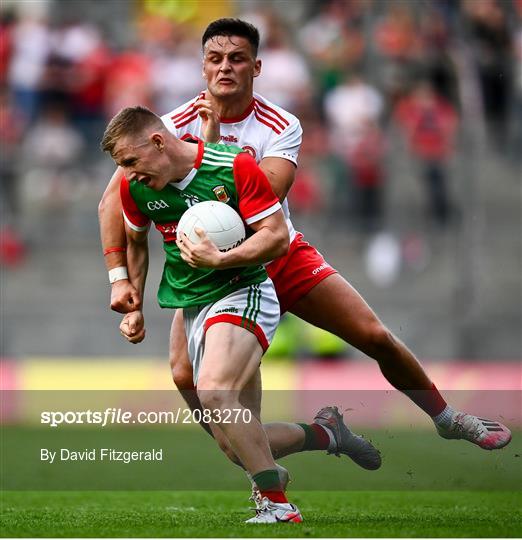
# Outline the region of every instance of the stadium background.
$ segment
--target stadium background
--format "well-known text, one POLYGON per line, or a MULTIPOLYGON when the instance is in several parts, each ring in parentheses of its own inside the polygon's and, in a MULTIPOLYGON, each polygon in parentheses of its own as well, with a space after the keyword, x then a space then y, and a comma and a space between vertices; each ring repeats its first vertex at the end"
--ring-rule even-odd
MULTIPOLYGON (((447 443, 435 435, 427 418, 387 384, 374 362, 330 336, 289 317, 282 321, 276 340, 263 364, 265 419, 307 420, 324 398, 349 410, 349 422, 377 442, 387 466, 373 476, 325 456, 301 454, 288 458, 296 490, 309 490, 301 500, 312 522, 299 534, 311 536, 452 535, 460 523, 459 535, 520 536, 519 506, 520 462, 522 322, 521 168, 522 148, 522 4, 521 0, 311 1, 145 0, 141 1, 3 0, 0 6, 0 204, 2 451, 3 489, 23 491, 4 494, 8 535, 122 536, 233 535, 232 524, 243 520, 245 477, 214 449, 212 441, 197 429, 114 432, 115 444, 145 444, 151 437, 181 459, 163 468, 70 468, 52 474, 33 457, 39 446, 108 444, 99 431, 68 428, 54 433, 35 427, 43 402, 74 409, 96 402, 96 394, 76 390, 157 391, 148 408, 182 403, 172 390, 166 353, 171 314, 156 307, 155 292, 162 266, 160 239, 151 234, 151 265, 145 311, 148 338, 138 347, 125 343, 117 330, 120 316, 108 310, 109 289, 98 237, 97 205, 114 166, 97 148, 106 122, 121 107, 141 102, 162 113, 201 91, 199 36, 209 21, 222 16, 239 16, 258 24, 264 39, 259 54, 265 64, 254 89, 298 115, 305 131, 298 173, 290 198, 294 223, 337 269, 355 285, 389 327, 410 346, 451 401, 480 414, 502 418, 515 432, 515 439, 505 452, 485 453, 460 443, 447 443), (27 493, 27 489, 170 489, 167 494, 135 496, 130 492, 27 493), (182 489, 242 489, 241 493, 184 495, 182 489), (411 131, 420 99, 431 102, 431 112, 411 131), (339 489, 372 490, 367 496, 332 492, 339 489), (209 518, 217 504, 233 518, 209 518), (69 390, 73 393, 28 393, 24 390, 69 390), (313 519, 312 500, 324 513, 313 519), (447 194, 440 190, 445 175, 447 194)), ((109 406, 136 406, 135 393, 105 393, 109 406)), ((241 528, 239 537, 253 534, 241 528)))
MULTIPOLYGON (((522 152, 522 35, 520 29, 522 2, 496 0, 397 2, 330 1, 326 2, 182 1, 102 2, 39 0, 19 2, 4 1, 1 8, 1 186, 2 346, 3 368, 25 388, 25 373, 42 366, 42 358, 75 363, 74 358, 87 358, 88 370, 76 363, 82 381, 98 365, 108 370, 107 357, 149 366, 159 360, 168 378, 165 357, 170 316, 155 305, 155 290, 161 268, 161 248, 155 235, 151 235, 153 257, 146 302, 147 340, 135 348, 122 341, 117 331, 119 317, 107 309, 109 292, 98 240, 96 206, 114 166, 98 149, 100 134, 111 115, 125 105, 142 102, 163 113, 201 90, 199 35, 209 21, 220 16, 239 16, 252 20, 261 28, 263 69, 254 89, 300 116, 305 131, 297 180, 290 197, 295 224, 356 287, 382 318, 425 362, 433 363, 434 377, 450 363, 470 368, 470 362, 501 363, 516 378, 522 348, 520 167, 522 152), (440 101, 408 136, 422 82, 427 83, 440 101), (446 175, 447 197, 440 193, 446 175)), ((357 351, 290 318, 284 320, 271 356, 292 359, 294 368, 320 355, 363 362, 374 385, 381 385, 376 367, 357 351)), ((438 381, 443 388, 459 388, 454 375, 438 381)), ((50 379, 59 385, 57 372, 50 379)))

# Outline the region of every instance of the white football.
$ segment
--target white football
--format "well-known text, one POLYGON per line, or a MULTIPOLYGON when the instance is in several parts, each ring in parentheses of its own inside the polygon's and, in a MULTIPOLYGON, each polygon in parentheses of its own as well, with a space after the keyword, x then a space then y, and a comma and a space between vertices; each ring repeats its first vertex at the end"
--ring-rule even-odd
POLYGON ((217 246, 220 251, 227 251, 239 245, 244 241, 246 234, 243 221, 239 214, 231 207, 225 203, 217 201, 205 201, 196 204, 188 208, 181 217, 177 226, 177 236, 179 240, 181 233, 185 233, 191 242, 196 244, 201 241, 194 229, 199 228, 204 230, 211 241, 217 246))

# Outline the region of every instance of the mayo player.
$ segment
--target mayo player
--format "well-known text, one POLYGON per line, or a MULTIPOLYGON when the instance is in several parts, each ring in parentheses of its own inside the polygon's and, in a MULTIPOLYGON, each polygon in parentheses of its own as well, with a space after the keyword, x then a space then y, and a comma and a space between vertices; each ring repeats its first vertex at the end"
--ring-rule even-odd
MULTIPOLYGON (((183 310, 191 364, 198 387, 198 396, 205 410, 211 411, 214 429, 220 430, 259 488, 263 508, 248 523, 302 522, 299 510, 286 499, 265 432, 258 417, 246 415, 245 401, 251 399, 249 389, 257 380, 262 353, 267 349, 279 322, 280 310, 275 290, 262 264, 288 251, 289 235, 280 204, 265 176, 252 157, 237 147, 200 142, 196 145, 181 141, 168 131, 159 117, 144 107, 137 106, 121 110, 111 121, 104 134, 102 147, 126 173, 120 187, 128 242, 142 263, 130 269, 132 281, 143 295, 147 271, 147 237, 151 220, 163 237, 165 257, 164 269, 158 292, 158 301, 162 307, 183 310), (219 251, 200 228, 195 230, 201 241, 195 245, 184 234, 179 237, 173 231, 187 207, 187 200, 212 200, 217 187, 228 195, 228 204, 234 208, 248 225, 251 232, 240 245, 225 252, 219 251), (230 411, 241 412, 232 423, 224 420, 230 411)), ((125 315, 119 329, 125 337, 145 336, 144 316, 139 309, 125 315)))

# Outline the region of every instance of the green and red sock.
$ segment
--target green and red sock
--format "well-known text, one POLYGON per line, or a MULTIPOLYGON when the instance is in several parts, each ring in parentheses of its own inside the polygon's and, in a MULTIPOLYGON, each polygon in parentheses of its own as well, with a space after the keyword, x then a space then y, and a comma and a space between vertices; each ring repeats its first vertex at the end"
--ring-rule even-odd
POLYGON ((332 443, 332 435, 324 426, 314 423, 311 424, 299 423, 297 424, 305 431, 305 438, 302 451, 325 450, 328 450, 332 443))
POLYGON ((262 497, 266 497, 271 501, 277 503, 289 503, 281 486, 278 469, 271 469, 263 471, 251 476, 260 491, 262 497))

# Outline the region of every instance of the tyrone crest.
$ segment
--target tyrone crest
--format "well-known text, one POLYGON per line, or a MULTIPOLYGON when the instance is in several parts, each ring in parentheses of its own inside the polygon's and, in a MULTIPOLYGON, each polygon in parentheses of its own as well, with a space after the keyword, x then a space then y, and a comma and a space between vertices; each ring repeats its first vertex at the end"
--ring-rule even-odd
POLYGON ((225 203, 227 203, 230 199, 229 195, 228 194, 224 185, 220 185, 212 189, 218 201, 225 203))

